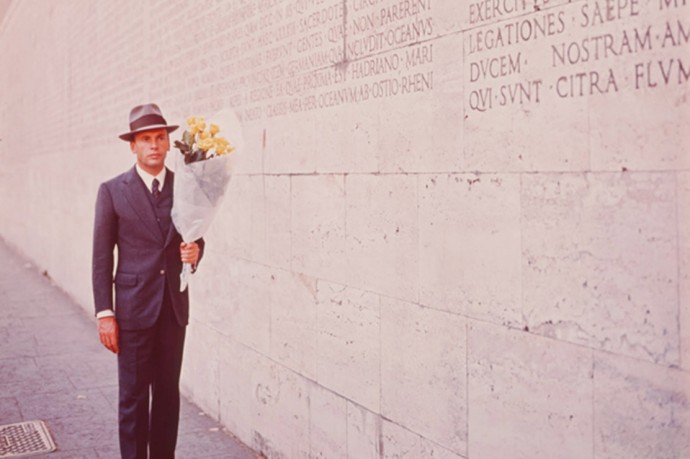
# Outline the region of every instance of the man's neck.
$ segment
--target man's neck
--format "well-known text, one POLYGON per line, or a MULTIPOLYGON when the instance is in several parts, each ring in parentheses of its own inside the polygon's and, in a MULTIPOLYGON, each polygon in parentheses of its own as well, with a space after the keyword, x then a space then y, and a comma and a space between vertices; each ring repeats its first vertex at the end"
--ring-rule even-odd
POLYGON ((140 163, 137 163, 140 169, 155 177, 156 176, 164 169, 164 166, 159 167, 161 168, 154 169, 140 163))

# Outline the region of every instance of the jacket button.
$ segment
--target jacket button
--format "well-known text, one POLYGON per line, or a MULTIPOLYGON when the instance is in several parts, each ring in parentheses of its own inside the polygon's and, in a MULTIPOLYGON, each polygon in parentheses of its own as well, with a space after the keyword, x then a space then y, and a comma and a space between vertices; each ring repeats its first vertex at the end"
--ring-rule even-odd
POLYGON ((160 269, 160 274, 163 275, 165 274, 165 270, 163 268, 161 271, 160 269))

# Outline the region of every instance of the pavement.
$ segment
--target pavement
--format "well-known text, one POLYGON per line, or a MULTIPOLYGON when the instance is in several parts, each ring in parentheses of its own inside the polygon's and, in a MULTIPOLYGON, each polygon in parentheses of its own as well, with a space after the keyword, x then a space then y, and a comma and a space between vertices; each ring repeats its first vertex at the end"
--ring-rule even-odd
MULTIPOLYGON (((77 304, 37 268, 16 253, 0 238, 0 359, 0 426, 25 421, 44 420, 57 446, 57 451, 28 457, 51 459, 68 459, 120 458, 117 431, 117 376, 116 357, 98 342, 95 319, 77 304)), ((183 398, 177 450, 177 459, 196 458, 255 459, 259 456, 235 438, 220 425, 188 400, 183 398)))

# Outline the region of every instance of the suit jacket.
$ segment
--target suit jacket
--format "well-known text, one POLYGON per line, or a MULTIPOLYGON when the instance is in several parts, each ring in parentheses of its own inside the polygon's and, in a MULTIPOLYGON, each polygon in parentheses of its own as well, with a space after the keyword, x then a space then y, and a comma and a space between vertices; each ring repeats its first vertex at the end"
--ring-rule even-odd
MULTIPOLYGON (((188 289, 179 293, 181 267, 180 252, 181 237, 170 220, 174 174, 166 169, 165 186, 156 202, 134 167, 126 172, 100 185, 96 203, 93 248, 92 279, 96 313, 108 309, 114 310, 120 328, 137 330, 153 326, 158 318, 166 288, 178 323, 182 325, 188 324, 189 312, 188 289), (117 268, 113 279, 115 248, 117 248, 117 268), (113 303, 113 281, 115 285, 115 300, 113 303)), ((200 259, 203 252, 204 240, 195 241, 200 245, 200 259)))

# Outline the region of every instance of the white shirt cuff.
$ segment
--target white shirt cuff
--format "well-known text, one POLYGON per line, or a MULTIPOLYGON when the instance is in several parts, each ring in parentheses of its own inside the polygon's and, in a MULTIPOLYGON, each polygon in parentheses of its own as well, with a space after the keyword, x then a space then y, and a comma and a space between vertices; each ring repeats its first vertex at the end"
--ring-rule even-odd
POLYGON ((114 311, 109 309, 105 310, 104 310, 97 313, 96 316, 97 319, 109 317, 114 317, 115 315, 114 311))

